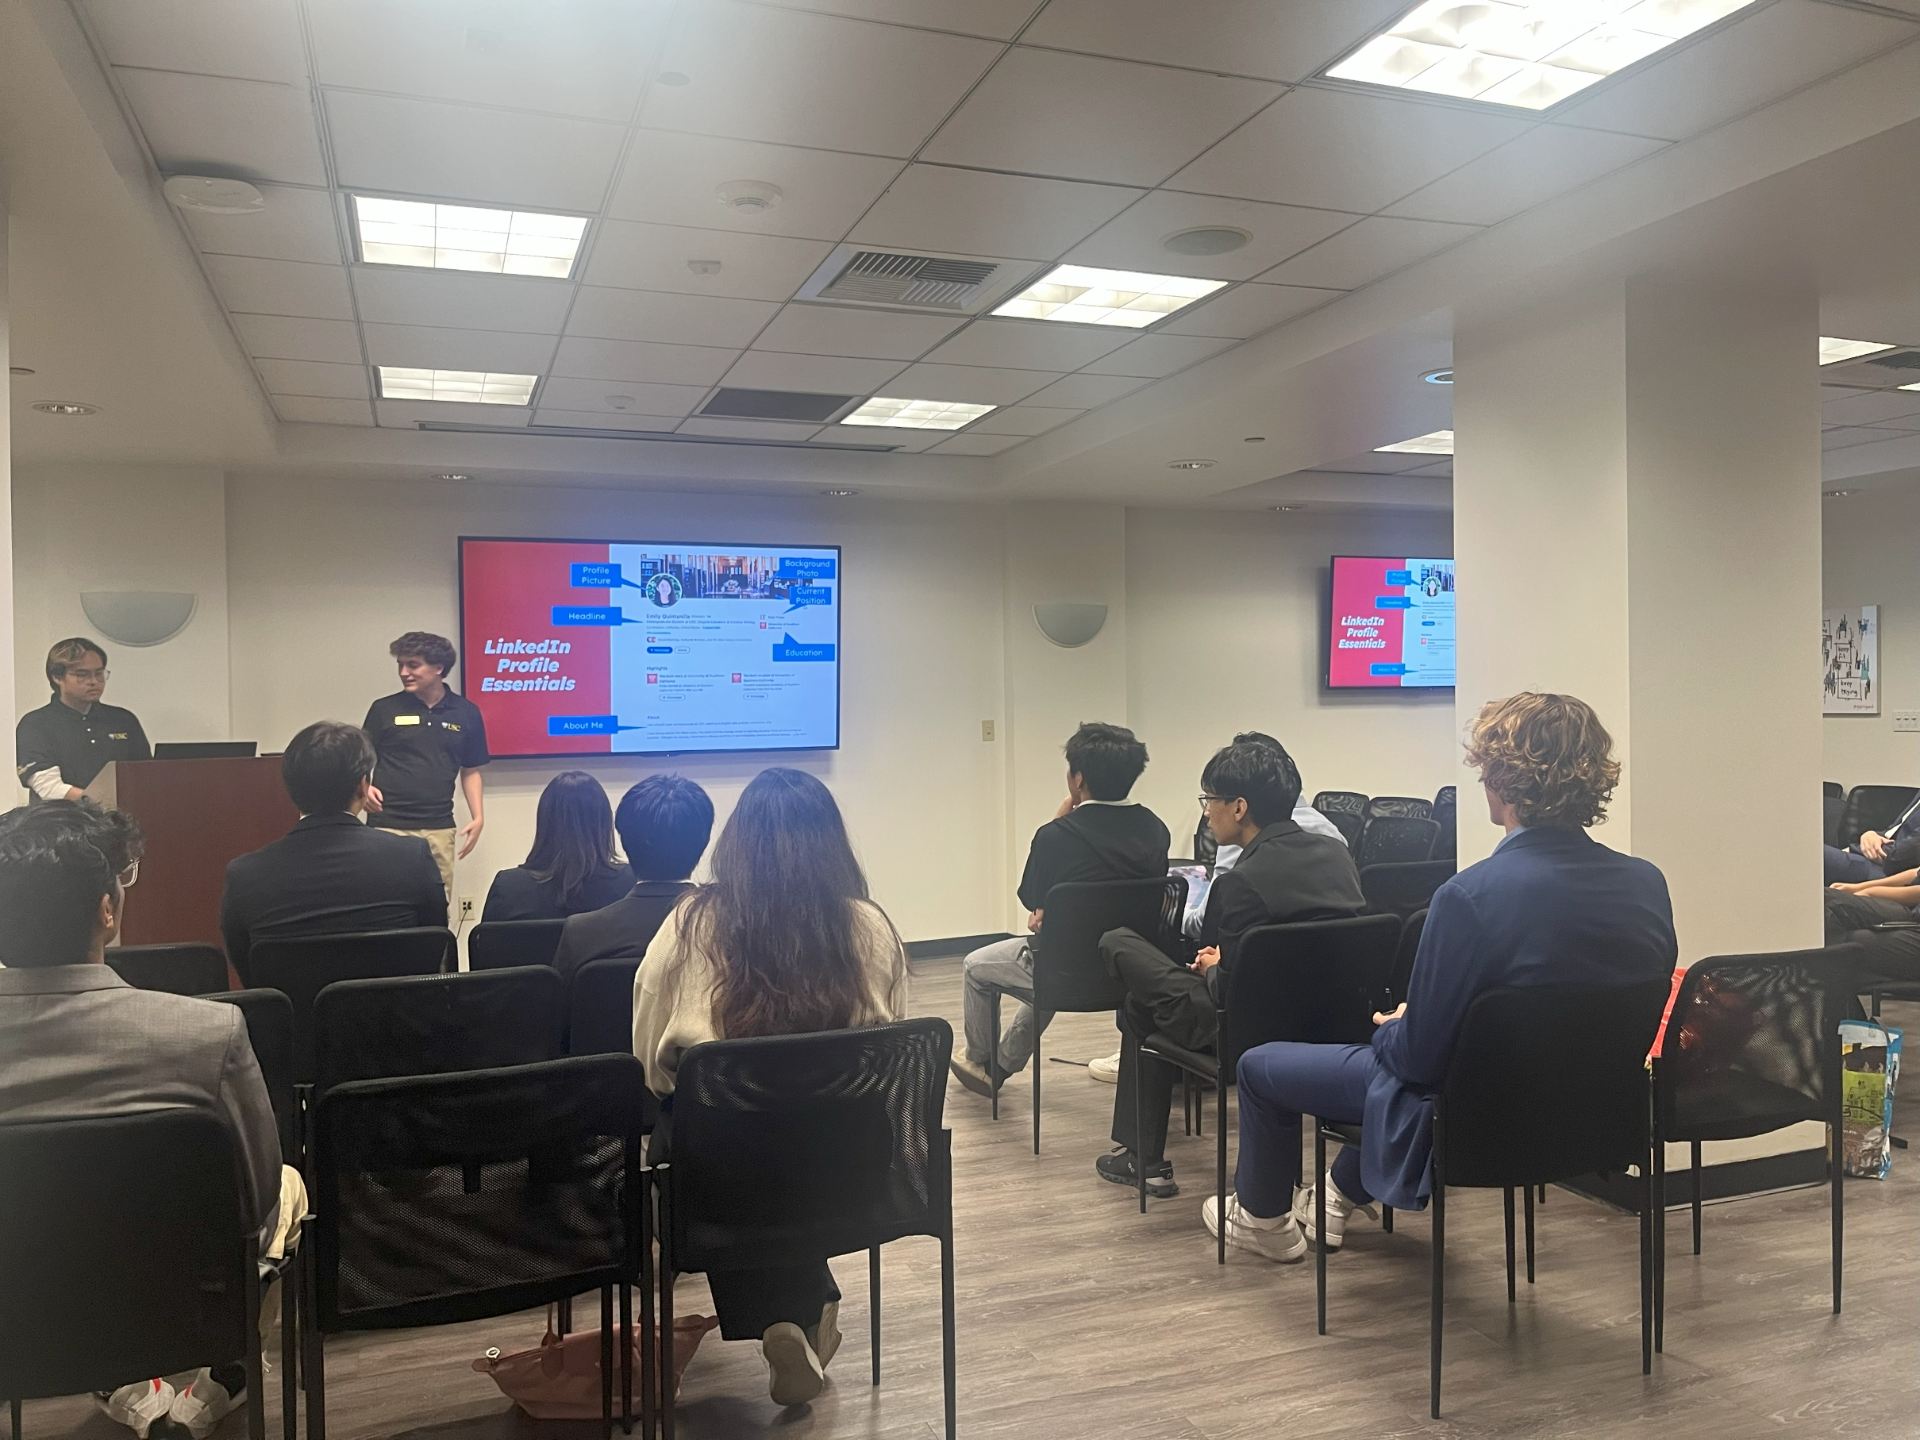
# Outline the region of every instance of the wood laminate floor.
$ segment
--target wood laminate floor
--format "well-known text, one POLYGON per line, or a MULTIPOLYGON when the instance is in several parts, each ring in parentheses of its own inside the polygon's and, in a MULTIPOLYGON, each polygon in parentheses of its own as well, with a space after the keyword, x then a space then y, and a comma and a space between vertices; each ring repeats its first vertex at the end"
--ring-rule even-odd
MULTIPOLYGON (((1009 1082, 997 1126, 981 1100, 951 1086, 947 1114, 956 1142, 960 1434, 1062 1440, 1373 1436, 1599 1437, 1920 1436, 1920 1159, 1901 1153, 1892 1180, 1848 1182, 1846 1313, 1829 1314, 1827 1199, 1817 1188, 1709 1206, 1703 1257, 1690 1255, 1685 1212, 1670 1215, 1667 1346, 1649 1379, 1638 1371, 1637 1220, 1557 1189, 1539 1215, 1538 1284, 1505 1303, 1500 1196, 1466 1191, 1450 1202, 1444 1421, 1427 1420, 1428 1219, 1406 1214, 1390 1236, 1360 1218, 1330 1265, 1329 1336, 1315 1336, 1311 1262, 1283 1267, 1233 1253, 1222 1270, 1198 1214, 1211 1185, 1214 1138, 1186 1139, 1176 1115, 1170 1151, 1183 1192, 1139 1215, 1133 1193, 1095 1179, 1091 1161, 1105 1148, 1113 1091, 1068 1064, 1049 1063, 1043 1083, 1043 1155, 1031 1154, 1027 1078, 1009 1082)), ((677 1416, 685 1440, 839 1436, 851 1440, 934 1440, 942 1433, 937 1245, 905 1240, 886 1251, 883 1384, 869 1387, 865 1266, 858 1256, 838 1265, 845 1341, 824 1396, 811 1407, 782 1413, 767 1401, 758 1346, 706 1340, 688 1371, 677 1416)), ((542 1319, 533 1314, 442 1329, 340 1338, 327 1346, 329 1431, 334 1440, 582 1440, 598 1426, 531 1422, 468 1365, 491 1345, 512 1350, 536 1343, 542 1319)), ((81 1399, 29 1403, 25 1433, 34 1440, 126 1436, 81 1399)), ((1110 1017, 1061 1016, 1047 1036, 1048 1053, 1084 1059, 1114 1048, 1110 1017)), ((959 1021, 958 962, 916 965, 914 1008, 959 1021)), ((705 1284, 690 1276, 676 1293, 682 1314, 705 1308, 705 1284)), ((1920 1006, 1893 1006, 1887 1018, 1920 1034, 1920 1006)), ((1899 1129, 1920 1132, 1920 1101, 1902 1103, 1899 1129)), ((269 1435, 278 1436, 278 1379, 269 1381, 269 1435)), ((245 1435, 237 1416, 218 1435, 245 1435)))

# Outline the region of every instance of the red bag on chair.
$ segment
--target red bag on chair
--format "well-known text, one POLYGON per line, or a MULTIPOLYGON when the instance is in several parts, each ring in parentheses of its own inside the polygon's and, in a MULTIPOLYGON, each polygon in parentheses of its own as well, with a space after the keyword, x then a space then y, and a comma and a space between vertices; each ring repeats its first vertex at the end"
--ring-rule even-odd
MULTIPOLYGON (((472 1370, 489 1375, 507 1398, 533 1418, 552 1420, 598 1420, 602 1413, 600 1367, 601 1337, 597 1329, 556 1336, 549 1316, 548 1328, 537 1348, 504 1355, 495 1348, 472 1362, 472 1370)), ((677 1396, 682 1375, 705 1334, 718 1325, 718 1318, 696 1315, 675 1317, 673 1394, 677 1396)), ((637 1405, 642 1374, 640 1329, 636 1326, 630 1330, 632 1375, 637 1405)), ((615 1406, 618 1411, 620 1395, 616 1349, 614 1385, 615 1406)))

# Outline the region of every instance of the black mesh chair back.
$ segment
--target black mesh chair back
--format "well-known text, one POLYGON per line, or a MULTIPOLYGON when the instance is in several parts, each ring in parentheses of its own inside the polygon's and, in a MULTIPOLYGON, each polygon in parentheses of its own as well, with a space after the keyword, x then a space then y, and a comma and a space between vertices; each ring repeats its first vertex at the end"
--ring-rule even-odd
POLYGON ((1177 943, 1179 920, 1185 901, 1186 883, 1183 877, 1167 876, 1139 880, 1059 884, 1047 893, 1044 923, 1034 937, 1034 1002, 1040 1012, 1116 1010, 1123 999, 1121 990, 1099 956, 1099 938, 1110 930, 1129 927, 1170 954, 1177 943))
POLYGON ((1432 802, 1433 809, 1436 814, 1443 808, 1457 806, 1457 786, 1450 784, 1441 787, 1437 790, 1432 802))
POLYGON ((637 1263, 637 1170, 641 1160, 644 1076, 633 1056, 604 1055, 461 1073, 348 1082, 321 1093, 314 1113, 312 1183, 315 1217, 310 1229, 314 1313, 322 1333, 439 1324, 504 1315, 616 1283, 637 1263))
POLYGON ((631 1053, 633 1040, 632 1007, 635 978, 640 962, 639 958, 608 958, 590 962, 572 974, 568 997, 567 1049, 569 1054, 631 1053))
POLYGON ((1321 791, 1312 799, 1312 807, 1319 811, 1335 824, 1345 838, 1350 848, 1357 848, 1365 827, 1368 797, 1357 792, 1343 791, 1321 791))
POLYGON ((1829 792, 1823 794, 1823 843, 1831 845, 1840 845, 1840 833, 1845 807, 1845 796, 1829 792))
POLYGON ((1374 1029, 1373 1014, 1384 1009, 1395 952, 1402 926, 1396 915, 1370 915, 1256 927, 1243 936, 1234 961, 1224 977, 1219 1073, 1231 1077, 1245 1051, 1267 1042, 1369 1045, 1374 1029))
POLYGON ((1457 854, 1457 839, 1458 817, 1456 791, 1453 785, 1441 787, 1435 798, 1431 817, 1439 827, 1432 853, 1435 859, 1454 859, 1457 854))
POLYGON ((1838 843, 1843 846, 1854 845, 1865 830, 1872 830, 1884 833, 1914 799, 1915 791, 1909 787, 1882 785, 1858 785, 1847 793, 1839 822, 1838 843))
POLYGON ((1212 833, 1208 819, 1203 815, 1195 829, 1193 841, 1193 861, 1211 870, 1217 860, 1218 848, 1217 838, 1212 833))
POLYGON ((468 940, 468 965, 473 972, 535 965, 551 965, 560 942, 564 918, 483 922, 474 928, 468 940))
POLYGON ((241 1010, 247 1026, 250 1043, 263 1078, 275 1116, 284 1162, 297 1165, 299 1156, 298 1113, 294 1072, 294 1020, 290 1000, 278 990, 257 990, 224 992, 203 997, 210 1000, 230 1004, 241 1010))
POLYGON ((556 1059, 565 1053, 565 984, 557 972, 545 965, 487 972, 342 981, 329 986, 316 998, 313 1014, 316 1089, 351 1081, 497 1068, 556 1059))
POLYGON ((1456 1041, 1444 1086, 1436 1104, 1435 1179, 1448 1185, 1499 1188, 1550 1183, 1578 1175, 1620 1171, 1645 1162, 1648 1154, 1648 1082, 1646 1062, 1672 983, 1666 977, 1619 987, 1545 985, 1491 989, 1473 1000, 1456 1041))
POLYGON ((1823 797, 1844 799, 1845 788, 1840 782, 1827 781, 1823 783, 1823 797))
POLYGON ((244 980, 247 988, 276 988, 289 997, 295 1016, 295 1079, 300 1084, 312 1083, 314 1062, 312 1014, 315 997, 328 985, 339 981, 440 973, 454 957, 454 937, 445 928, 423 927, 386 931, 357 932, 263 940, 253 944, 244 980))
POLYGON ((219 1118, 204 1109, 173 1107, 120 1116, 0 1125, 0 1269, 6 1297, 0 1305, 0 1396, 18 1399, 106 1390, 165 1374, 246 1360, 258 1379, 256 1238, 246 1220, 241 1177, 231 1136, 219 1118))
POLYGON ((1433 802, 1422 798, 1398 796, 1372 797, 1368 804, 1366 813, 1369 821, 1387 817, 1431 819, 1434 808, 1433 802))
POLYGON ((1384 816, 1368 820, 1355 857, 1356 864, 1362 868, 1385 863, 1398 863, 1429 860, 1440 828, 1431 818, 1384 816))
POLYGON ((1403 922, 1389 985, 1390 1008, 1407 1000, 1412 975, 1428 913, 1426 909, 1421 909, 1407 916, 1403 922))
POLYGON ((1456 873, 1453 860, 1433 860, 1398 862, 1371 865, 1360 871, 1359 878, 1362 892, 1371 911, 1404 917, 1427 907, 1437 889, 1456 873))
POLYGON ((197 997, 227 990, 229 981, 225 956, 219 946, 191 943, 114 947, 106 951, 107 965, 133 988, 197 997))

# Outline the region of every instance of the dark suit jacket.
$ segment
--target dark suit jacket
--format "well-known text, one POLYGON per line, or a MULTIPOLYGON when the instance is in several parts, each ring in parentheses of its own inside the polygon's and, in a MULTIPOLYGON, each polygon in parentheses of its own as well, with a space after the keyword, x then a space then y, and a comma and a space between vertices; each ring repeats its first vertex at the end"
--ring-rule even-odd
POLYGON ((229 863, 221 905, 221 926, 229 960, 243 984, 248 982, 247 962, 252 943, 261 939, 447 924, 447 897, 430 850, 422 838, 369 828, 345 812, 303 817, 283 838, 229 863))
POLYGON ((1350 851, 1342 841, 1303 830, 1287 818, 1264 827, 1229 870, 1218 876, 1209 892, 1202 922, 1201 946, 1220 946, 1223 967, 1231 967, 1244 933, 1259 926, 1362 914, 1366 903, 1350 851))
POLYGON ((1443 1083, 1457 1034, 1473 999, 1490 988, 1544 984, 1626 985, 1670 976, 1678 953, 1665 876, 1650 862, 1610 850, 1579 829, 1542 826, 1515 833, 1489 857, 1442 884, 1432 901, 1414 966, 1405 1018, 1378 1027, 1371 1042, 1379 1065, 1368 1091, 1364 1117, 1363 1182, 1378 1200, 1398 1208, 1419 1208, 1430 1194, 1431 1097, 1443 1083))
POLYGON ((600 909, 626 896, 635 880, 627 866, 608 866, 586 882, 571 908, 561 903, 551 882, 543 880, 524 864, 499 871, 491 884, 482 913, 482 921, 559 919, 600 909))
POLYGON ((608 958, 642 959, 653 937, 681 897, 694 888, 689 881, 639 881, 626 896, 598 910, 567 918, 553 964, 569 982, 574 972, 591 961, 608 958))

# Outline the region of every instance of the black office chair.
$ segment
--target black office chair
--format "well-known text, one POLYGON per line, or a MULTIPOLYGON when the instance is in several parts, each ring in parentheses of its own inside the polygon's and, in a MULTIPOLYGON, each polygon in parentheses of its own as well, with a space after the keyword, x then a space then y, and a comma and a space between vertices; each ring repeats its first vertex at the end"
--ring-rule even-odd
POLYGON ((1369 798, 1359 792, 1343 791, 1322 791, 1315 795, 1311 803, 1341 831, 1351 849, 1357 849, 1366 825, 1366 817, 1369 798))
POLYGON ((999 1072, 1000 1002, 1004 994, 1033 1006, 1036 1014, 1035 1047, 1031 1063, 1034 1153, 1039 1155, 1043 1027, 1054 1013, 1116 1011, 1125 995, 1099 955, 1099 938, 1112 929, 1131 928, 1172 956, 1178 947, 1186 893, 1185 878, 1170 876, 1137 880, 1066 883, 1054 886, 1046 897, 1044 922, 1032 941, 1034 961, 1031 986, 997 982, 989 984, 993 1043, 987 1066, 992 1086, 991 1114, 996 1121, 999 1115, 999 1090, 1006 1076, 999 1072))
POLYGON ((1210 872, 1217 861, 1218 843, 1212 832, 1207 817, 1203 814, 1194 831, 1192 861, 1207 868, 1210 872))
POLYGON ((468 940, 468 962, 470 970, 479 971, 536 965, 551 966, 560 941, 565 919, 536 919, 505 921, 484 921, 474 928, 468 940))
POLYGON ((1660 1053, 1653 1062, 1654 1350, 1664 1349, 1666 1142, 1689 1141, 1694 1255, 1702 1253, 1701 1142, 1748 1138, 1809 1120, 1828 1126, 1832 1240, 1832 1310, 1837 1316, 1842 1304, 1844 1136, 1839 1024, 1845 1018, 1860 947, 1847 945, 1823 949, 1703 959, 1686 970, 1674 1001, 1660 1053))
MULTIPOLYGON (((951 1134, 941 1125, 952 1033, 946 1020, 926 1018, 863 1029, 703 1044, 687 1051, 676 1074, 670 1155, 650 1171, 659 1199, 660 1374, 671 1377, 673 1279, 679 1273, 808 1264, 865 1250, 869 1256, 871 1383, 880 1383, 881 1246, 909 1236, 930 1236, 940 1241, 945 1434, 952 1440, 956 1425, 951 1134)), ((673 1408, 670 1399, 662 1408, 665 1440, 673 1440, 673 1408)))
POLYGON ((1431 818, 1383 816, 1368 821, 1355 856, 1355 862, 1361 869, 1385 863, 1402 863, 1429 860, 1440 828, 1431 818))
MULTIPOLYGON (((1213 1085, 1216 1093, 1216 1195, 1223 1216, 1225 1211, 1227 1143, 1226 1082, 1231 1080, 1245 1051, 1275 1041, 1369 1044, 1373 1014, 1384 1006, 1392 962, 1403 924, 1395 915, 1373 915, 1256 927, 1242 937, 1234 959, 1221 978, 1219 1045, 1213 1054, 1190 1050, 1155 1032, 1139 1043, 1140 1054, 1160 1059, 1213 1085)), ((1137 1166, 1139 1208, 1146 1213, 1145 1168, 1137 1166)), ((1137 1114, 1142 1103, 1140 1072, 1136 1065, 1134 1100, 1137 1114)), ((1221 1223, 1217 1259, 1225 1264, 1225 1223, 1221 1223)))
POLYGON ((228 972, 224 952, 216 945, 192 943, 113 947, 106 951, 107 965, 133 988, 193 997, 206 996, 228 989, 228 972))
POLYGON ((261 1297, 255 1228, 247 1218, 234 1139, 220 1117, 202 1108, 169 1107, 125 1115, 0 1125, 0 1272, 6 1295, 0 1306, 0 1394, 12 1401, 12 1434, 20 1440, 22 1399, 109 1390, 160 1375, 242 1362, 247 1370, 246 1419, 249 1440, 265 1440, 265 1404, 259 1321, 261 1297))
POLYGON ((1910 787, 1879 785, 1854 786, 1846 795, 1839 821, 1836 843, 1843 847, 1855 845, 1866 829, 1884 833, 1914 799, 1916 791, 1910 787))
POLYGON ((1829 793, 1823 793, 1823 840, 1825 844, 1838 846, 1840 842, 1840 830, 1845 804, 1844 796, 1829 793))
POLYGON ((346 980, 437 974, 454 959, 454 936, 442 927, 400 929, 261 940, 251 946, 246 988, 275 988, 287 995, 293 1007, 295 1026, 295 1081, 301 1085, 312 1084, 314 1061, 312 1014, 315 997, 329 984, 346 980))
POLYGON ((568 1053, 576 1055, 598 1053, 631 1053, 633 1044, 632 1007, 635 978, 641 959, 610 957, 593 961, 575 971, 569 984, 567 1044, 568 1053))
POLYGON ((210 993, 200 998, 236 1006, 242 1012, 255 1058, 265 1083, 279 1133, 283 1162, 298 1167, 300 1163, 298 1109, 294 1073, 294 1023, 291 1003, 283 993, 270 989, 210 993))
POLYGON ((1431 817, 1440 828, 1432 851, 1434 859, 1454 859, 1457 854, 1457 838, 1458 818, 1456 786, 1448 785, 1440 788, 1435 797, 1431 817))
POLYGON ((1845 789, 1840 782, 1827 781, 1823 783, 1823 797, 1834 798, 1844 798, 1845 789))
MULTIPOLYGON (((326 1440, 324 1336, 342 1333, 439 1325, 509 1315, 599 1289, 601 1297, 602 1434, 612 1434, 613 1295, 620 1297, 622 1421, 631 1418, 630 1282, 647 1248, 640 1177, 643 1167, 643 1071, 633 1056, 602 1055, 459 1073, 347 1082, 321 1092, 314 1110, 312 1182, 314 1208, 300 1252, 305 1269, 303 1347, 308 1438, 326 1440)), ((651 1352, 642 1347, 642 1433, 651 1434, 651 1352)))
POLYGON ((316 1092, 350 1081, 498 1068, 555 1059, 564 1055, 565 985, 558 973, 545 965, 508 970, 340 981, 326 987, 314 1001, 313 1016, 316 1092))
POLYGON ((1395 914, 1403 918, 1427 907, 1437 889, 1456 873, 1454 861, 1447 859, 1393 862, 1368 865, 1359 872, 1360 887, 1371 912, 1395 914))
POLYGON ((1396 951, 1389 987, 1390 1009, 1406 1001, 1416 960, 1428 913, 1425 908, 1405 917, 1396 951))
POLYGON ((1417 797, 1383 796, 1372 798, 1368 804, 1366 814, 1369 822, 1382 818, 1407 818, 1432 819, 1434 802, 1417 797))

